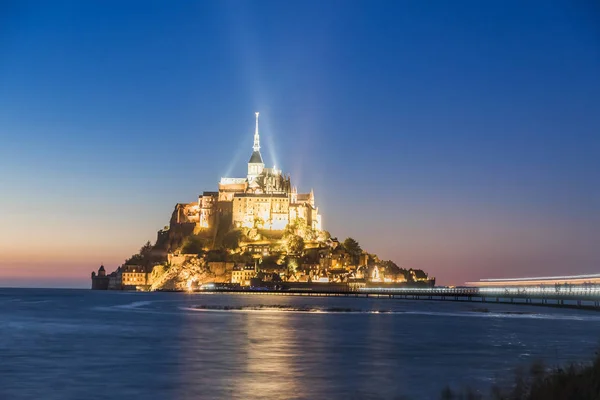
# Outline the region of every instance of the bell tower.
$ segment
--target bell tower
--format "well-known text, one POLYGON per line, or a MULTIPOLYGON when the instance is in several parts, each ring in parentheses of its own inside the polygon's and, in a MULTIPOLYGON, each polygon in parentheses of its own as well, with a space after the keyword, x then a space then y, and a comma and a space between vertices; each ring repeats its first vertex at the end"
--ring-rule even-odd
POLYGON ((248 182, 254 181, 263 171, 265 165, 262 159, 260 152, 260 144, 259 131, 258 124, 259 112, 256 112, 256 121, 254 139, 253 151, 250 159, 248 163, 248 171, 247 178, 248 182))

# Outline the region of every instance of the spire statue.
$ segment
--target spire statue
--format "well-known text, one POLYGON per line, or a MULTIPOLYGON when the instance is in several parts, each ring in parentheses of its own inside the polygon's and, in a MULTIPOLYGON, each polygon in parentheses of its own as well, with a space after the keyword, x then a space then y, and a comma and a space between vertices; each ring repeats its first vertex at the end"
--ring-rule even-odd
POLYGON ((255 112, 256 118, 256 124, 254 137, 254 141, 253 150, 256 152, 260 150, 259 134, 258 121, 259 116, 259 112, 255 112))
POLYGON ((264 168, 264 164, 260 152, 260 142, 259 137, 258 122, 259 112, 256 112, 256 126, 255 130, 254 139, 253 152, 248 163, 248 173, 247 178, 248 182, 254 181, 258 176, 262 174, 264 168))

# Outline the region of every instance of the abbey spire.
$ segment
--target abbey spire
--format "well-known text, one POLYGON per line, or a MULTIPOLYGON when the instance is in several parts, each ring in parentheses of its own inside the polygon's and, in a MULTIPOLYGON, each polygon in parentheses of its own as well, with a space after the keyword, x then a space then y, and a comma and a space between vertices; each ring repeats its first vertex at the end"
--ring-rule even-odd
POLYGON ((254 138, 253 152, 248 163, 248 171, 247 178, 248 182, 253 182, 263 171, 264 167, 264 163, 261 156, 260 151, 260 144, 259 137, 258 122, 259 112, 256 112, 256 124, 254 138))
POLYGON ((255 129, 254 140, 253 151, 257 152, 260 150, 259 131, 258 124, 259 112, 255 112, 256 118, 256 124, 255 129))

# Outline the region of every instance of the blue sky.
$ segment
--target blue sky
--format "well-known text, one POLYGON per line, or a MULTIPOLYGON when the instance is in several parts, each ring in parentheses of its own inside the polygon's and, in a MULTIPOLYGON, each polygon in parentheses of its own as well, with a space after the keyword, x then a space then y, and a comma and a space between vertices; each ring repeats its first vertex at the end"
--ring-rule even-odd
POLYGON ((260 111, 264 161, 288 171, 302 192, 314 188, 326 228, 339 237, 353 236, 367 249, 402 266, 426 269, 442 283, 458 283, 479 278, 597 272, 600 264, 600 56, 600 7, 593 2, 383 2, 314 1, 132 2, 21 2, 0 4, 0 285, 85 286, 91 269, 102 263, 113 269, 167 223, 174 203, 193 201, 203 190, 214 190, 221 175, 243 176, 252 145, 254 111, 260 111))

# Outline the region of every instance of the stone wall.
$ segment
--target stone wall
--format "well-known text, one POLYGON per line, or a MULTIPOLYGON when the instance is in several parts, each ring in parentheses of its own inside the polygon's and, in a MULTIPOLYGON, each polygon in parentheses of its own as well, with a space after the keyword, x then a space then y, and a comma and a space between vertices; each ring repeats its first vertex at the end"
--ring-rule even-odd
POLYGON ((208 268, 210 272, 218 276, 224 275, 231 272, 236 265, 234 262, 208 262, 208 268))
POLYGON ((174 254, 170 253, 167 255, 167 259, 168 263, 174 266, 180 266, 186 263, 188 263, 192 261, 192 260, 196 261, 200 258, 197 255, 193 254, 174 254))

